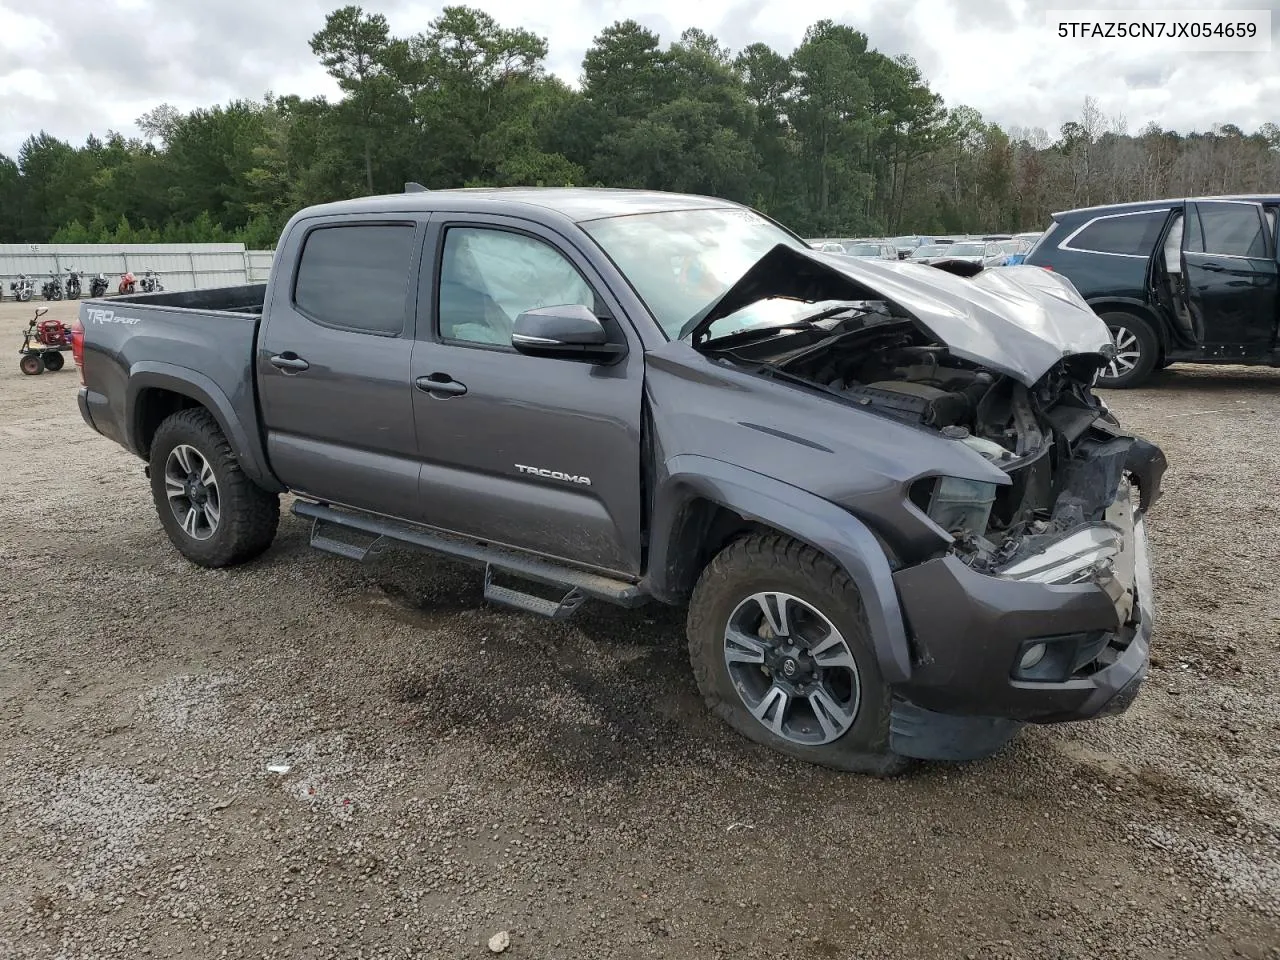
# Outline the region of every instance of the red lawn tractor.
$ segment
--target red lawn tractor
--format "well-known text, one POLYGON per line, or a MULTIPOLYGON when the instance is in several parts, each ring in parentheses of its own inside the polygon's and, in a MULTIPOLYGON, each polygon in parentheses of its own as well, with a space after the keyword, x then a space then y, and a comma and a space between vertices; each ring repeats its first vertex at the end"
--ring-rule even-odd
POLYGON ((40 320, 48 308, 38 308, 24 333, 23 344, 19 351, 21 371, 27 375, 39 375, 45 371, 56 372, 64 366, 63 352, 73 349, 74 332, 70 326, 59 320, 40 320))

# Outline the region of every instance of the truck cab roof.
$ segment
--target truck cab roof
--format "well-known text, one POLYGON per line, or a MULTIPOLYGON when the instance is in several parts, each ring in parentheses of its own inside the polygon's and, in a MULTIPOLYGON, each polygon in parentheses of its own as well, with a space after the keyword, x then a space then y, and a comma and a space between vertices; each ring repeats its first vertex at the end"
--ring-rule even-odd
POLYGON ((679 210, 736 207, 741 205, 726 200, 702 196, 633 189, 560 187, 486 187, 419 191, 359 198, 311 206, 300 211, 295 217, 302 218, 338 214, 377 214, 415 211, 494 212, 499 208, 523 207, 544 210, 578 223, 618 216, 655 213, 679 210))

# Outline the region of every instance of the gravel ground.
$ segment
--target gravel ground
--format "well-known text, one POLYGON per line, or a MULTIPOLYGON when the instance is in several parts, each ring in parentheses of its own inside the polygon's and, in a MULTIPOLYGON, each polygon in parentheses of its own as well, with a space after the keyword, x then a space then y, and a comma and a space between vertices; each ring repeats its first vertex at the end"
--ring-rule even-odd
MULTIPOLYGON (((139 462, 83 425, 74 406, 75 372, 22 377, 13 356, 0 372, 0 957, 79 959, 103 957, 480 957, 503 931, 512 957, 1122 958, 1280 957, 1280 615, 1275 450, 1280 447, 1280 371, 1173 367, 1152 388, 1107 397, 1125 422, 1165 446, 1172 467, 1151 523, 1159 608, 1152 678, 1127 715, 1073 726, 1028 730, 998 758, 962 767, 929 766, 890 782, 840 775, 781 760, 742 741, 703 714, 686 662, 679 614, 591 608, 564 625, 488 608, 473 570, 406 553, 363 566, 308 550, 306 525, 289 516, 263 559, 235 571, 205 572, 181 561, 161 532, 139 462)), ((14 344, 31 308, 0 304, 0 342, 14 344)))

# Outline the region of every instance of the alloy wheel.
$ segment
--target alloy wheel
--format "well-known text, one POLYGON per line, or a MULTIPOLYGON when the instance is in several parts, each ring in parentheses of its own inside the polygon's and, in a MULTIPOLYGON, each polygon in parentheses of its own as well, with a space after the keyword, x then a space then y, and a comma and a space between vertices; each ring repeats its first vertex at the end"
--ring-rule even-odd
POLYGON ((194 447, 186 444, 178 444, 170 453, 166 461, 164 475, 165 488, 171 510, 185 533, 196 540, 207 540, 217 532, 220 516, 219 490, 214 472, 208 460, 194 447))
POLYGON ((1111 330, 1116 353, 1106 366, 1104 374, 1107 379, 1118 379, 1132 372, 1141 360, 1141 343, 1134 332, 1123 326, 1114 326, 1111 330))
POLYGON ((734 610, 727 621, 724 637, 724 660, 733 686, 750 713, 776 736, 802 746, 817 746, 833 742, 845 734, 856 720, 861 698, 859 668, 848 643, 829 618, 811 604, 789 593, 763 592, 746 597, 734 610))

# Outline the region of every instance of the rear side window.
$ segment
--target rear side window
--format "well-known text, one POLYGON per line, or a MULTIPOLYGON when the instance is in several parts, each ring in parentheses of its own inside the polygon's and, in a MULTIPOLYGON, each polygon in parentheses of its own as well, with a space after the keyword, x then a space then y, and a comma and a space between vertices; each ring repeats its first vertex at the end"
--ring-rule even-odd
POLYGON ((1146 256, 1151 254, 1168 214, 1167 210, 1101 217, 1095 220, 1073 236, 1065 246, 1073 249, 1099 253, 1146 256))
POLYGON ((1197 215, 1187 238, 1187 251, 1259 259, 1267 256, 1267 245, 1263 219, 1254 205, 1224 203, 1196 204, 1197 215))
POLYGON ((294 293, 295 306, 309 319, 328 326, 381 335, 402 334, 405 322, 410 270, 416 227, 408 224, 352 224, 317 228, 307 235, 298 268, 294 293))

